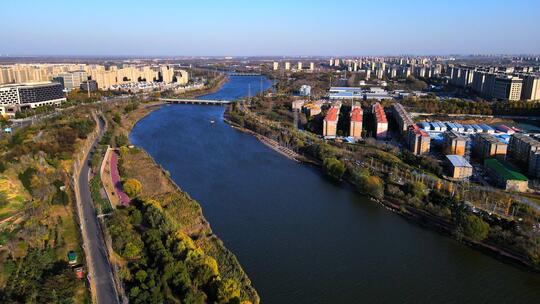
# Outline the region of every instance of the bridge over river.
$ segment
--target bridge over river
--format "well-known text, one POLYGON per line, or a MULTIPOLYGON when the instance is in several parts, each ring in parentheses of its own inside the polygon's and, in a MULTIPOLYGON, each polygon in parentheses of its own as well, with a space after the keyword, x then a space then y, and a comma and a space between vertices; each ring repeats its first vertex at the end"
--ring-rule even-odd
POLYGON ((228 100, 214 100, 196 99, 192 99, 172 98, 159 98, 160 101, 169 102, 169 103, 188 104, 193 104, 214 105, 224 105, 232 103, 234 101, 228 100))

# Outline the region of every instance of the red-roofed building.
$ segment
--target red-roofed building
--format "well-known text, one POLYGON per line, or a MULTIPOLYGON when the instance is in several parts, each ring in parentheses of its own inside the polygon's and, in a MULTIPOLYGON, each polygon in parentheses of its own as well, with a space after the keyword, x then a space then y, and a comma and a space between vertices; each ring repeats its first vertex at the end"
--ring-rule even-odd
POLYGON ((336 137, 337 129, 337 125, 339 112, 339 108, 335 107, 331 107, 327 112, 325 117, 323 121, 323 136, 326 138, 334 138, 336 137))
POLYGON ((381 103, 376 102, 376 103, 372 105, 372 112, 374 117, 375 127, 375 137, 378 139, 383 139, 387 138, 388 126, 388 122, 384 109, 380 104, 381 103))
POLYGON ((413 125, 409 127, 407 139, 407 143, 410 150, 413 154, 418 155, 429 153, 430 149, 430 137, 428 133, 421 129, 414 123, 413 125))
POLYGON ((361 107, 357 105, 353 105, 351 110, 349 136, 355 139, 356 140, 361 138, 362 128, 363 116, 363 112, 361 107))

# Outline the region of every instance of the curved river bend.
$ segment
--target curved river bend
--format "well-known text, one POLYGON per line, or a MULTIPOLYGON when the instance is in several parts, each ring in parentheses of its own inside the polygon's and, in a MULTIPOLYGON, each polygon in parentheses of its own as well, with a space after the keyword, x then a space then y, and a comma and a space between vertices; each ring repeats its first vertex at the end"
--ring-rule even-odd
MULTIPOLYGON (((130 135, 132 143, 146 150, 160 164, 171 173, 172 178, 187 192, 201 203, 204 212, 214 231, 236 255, 265 303, 540 303, 540 275, 527 272, 470 249, 436 233, 423 229, 388 211, 343 186, 328 182, 316 169, 296 163, 276 153, 251 136, 237 131, 223 122, 224 107, 193 105, 169 105, 156 110, 138 123, 130 135)), ((247 95, 249 85, 252 93, 261 86, 259 77, 231 77, 230 81, 218 92, 204 97, 214 99, 231 99, 247 95)), ((269 82, 264 80, 263 86, 268 88, 269 82)))

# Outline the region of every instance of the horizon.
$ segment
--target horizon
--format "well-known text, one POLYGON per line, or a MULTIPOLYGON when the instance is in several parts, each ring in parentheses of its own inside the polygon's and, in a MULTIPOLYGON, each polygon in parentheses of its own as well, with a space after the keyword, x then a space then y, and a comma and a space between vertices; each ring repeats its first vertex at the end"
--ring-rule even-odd
POLYGON ((164 0, 147 5, 135 4, 125 1, 108 2, 100 0, 89 5, 61 0, 52 3, 24 0, 9 4, 0 25, 4 29, 0 34, 0 57, 45 57, 49 56, 90 57, 315 57, 426 55, 438 56, 495 55, 527 55, 540 53, 540 41, 533 38, 540 29, 540 23, 536 22, 535 13, 540 10, 540 1, 522 0, 510 3, 503 1, 478 1, 471 3, 462 0, 442 3, 419 0, 405 3, 391 0, 374 3, 345 0, 337 4, 320 1, 297 1, 293 3, 264 1, 253 4, 243 0, 226 3, 209 0, 202 3, 182 3, 164 0), (20 15, 33 22, 21 24, 20 15))

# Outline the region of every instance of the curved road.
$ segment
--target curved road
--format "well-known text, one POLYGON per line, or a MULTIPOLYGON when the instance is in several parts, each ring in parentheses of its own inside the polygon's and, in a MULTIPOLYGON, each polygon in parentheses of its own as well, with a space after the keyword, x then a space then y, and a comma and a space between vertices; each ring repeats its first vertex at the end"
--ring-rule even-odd
MULTIPOLYGON (((92 276, 95 283, 95 292, 98 304, 119 303, 116 291, 112 272, 108 258, 106 247, 94 208, 94 204, 91 195, 89 184, 89 178, 90 168, 88 164, 90 157, 90 152, 85 157, 78 179, 78 184, 83 211, 83 216, 84 223, 82 227, 86 232, 88 243, 84 244, 91 256, 88 262, 93 264, 93 267, 89 267, 90 272, 93 268, 93 273, 88 274, 92 276)), ((98 142, 102 137, 104 130, 104 121, 99 117, 99 135, 96 139, 90 151, 93 151, 98 142)))

